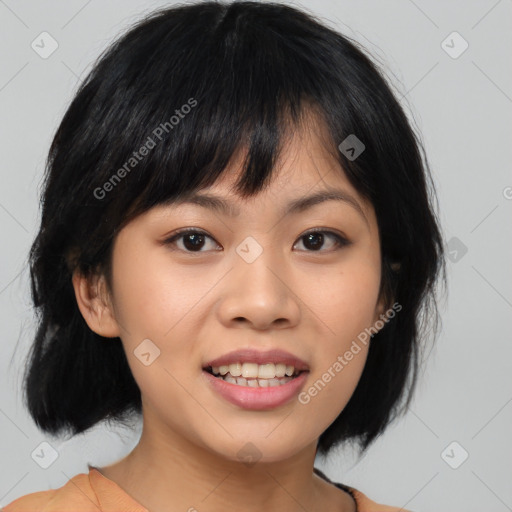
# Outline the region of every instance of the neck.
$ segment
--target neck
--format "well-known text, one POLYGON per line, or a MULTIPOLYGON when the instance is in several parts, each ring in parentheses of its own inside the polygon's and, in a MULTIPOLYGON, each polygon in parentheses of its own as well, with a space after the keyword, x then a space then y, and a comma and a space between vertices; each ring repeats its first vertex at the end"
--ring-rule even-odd
POLYGON ((286 510, 299 512, 318 509, 320 503, 325 511, 350 512, 355 510, 354 504, 348 495, 325 481, 313 473, 316 448, 316 443, 311 444, 287 459, 269 462, 258 460, 252 463, 224 458, 187 440, 167 435, 163 436, 144 428, 139 442, 130 454, 115 464, 101 469, 102 474, 115 482, 136 501, 152 512, 194 511, 207 508, 211 512, 224 512, 235 504, 249 512, 258 512, 262 510, 286 510))

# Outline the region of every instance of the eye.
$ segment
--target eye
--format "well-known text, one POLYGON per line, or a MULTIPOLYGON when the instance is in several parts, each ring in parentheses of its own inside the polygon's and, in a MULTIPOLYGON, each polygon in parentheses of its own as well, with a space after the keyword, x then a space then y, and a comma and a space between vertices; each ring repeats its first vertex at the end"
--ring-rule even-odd
MULTIPOLYGON (((303 235, 299 238, 300 241, 304 240, 303 245, 307 248, 307 252, 322 252, 318 250, 324 245, 326 238, 331 240, 331 250, 338 250, 345 246, 350 245, 350 242, 339 234, 322 228, 317 228, 310 231, 303 235)), ((323 252, 330 252, 329 250, 323 252)))
POLYGON ((185 228, 178 231, 168 239, 163 242, 166 245, 177 245, 179 250, 187 252, 206 252, 200 250, 204 247, 206 239, 214 240, 213 238, 203 231, 193 228, 185 228), (182 247, 179 246, 178 241, 183 241, 182 247))
MULTIPOLYGON (((321 228, 317 228, 302 235, 299 239, 305 248, 306 252, 329 252, 350 245, 351 242, 338 233, 321 228), (325 251, 319 250, 325 245, 326 240, 330 240, 329 246, 332 248, 325 251)), ((165 245, 174 245, 180 250, 186 252, 207 252, 202 250, 205 247, 208 240, 213 241, 215 240, 205 232, 196 228, 185 228, 176 232, 162 243, 165 245)), ((212 244, 211 250, 218 251, 215 247, 221 247, 217 244, 212 244)))

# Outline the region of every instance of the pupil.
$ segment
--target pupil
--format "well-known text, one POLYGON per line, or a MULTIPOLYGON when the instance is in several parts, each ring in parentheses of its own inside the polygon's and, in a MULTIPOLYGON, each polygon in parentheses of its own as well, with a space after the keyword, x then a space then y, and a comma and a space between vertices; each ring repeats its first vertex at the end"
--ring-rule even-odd
POLYGON ((187 249, 192 250, 196 249, 201 248, 201 245, 204 241, 204 235, 198 234, 189 234, 185 236, 184 240, 184 244, 187 249), (193 242, 191 243, 187 243, 191 241, 193 242))
POLYGON ((306 248, 309 244, 309 248, 316 249, 320 248, 322 246, 323 242, 323 234, 319 233, 311 233, 307 235, 306 236, 306 242, 305 244, 306 248), (315 238, 317 242, 315 245, 315 238), (312 245, 310 242, 313 241, 312 245))
MULTIPOLYGON (((204 241, 204 235, 194 233, 184 236, 184 244, 187 249, 190 250, 200 249, 204 241)), ((305 236, 306 240, 305 244, 309 249, 318 250, 323 244, 323 233, 311 233, 305 236)))

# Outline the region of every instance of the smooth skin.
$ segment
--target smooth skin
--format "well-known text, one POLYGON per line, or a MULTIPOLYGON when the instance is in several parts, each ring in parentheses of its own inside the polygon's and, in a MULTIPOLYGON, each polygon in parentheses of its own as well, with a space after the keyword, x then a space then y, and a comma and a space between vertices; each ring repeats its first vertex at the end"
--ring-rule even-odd
POLYGON ((346 406, 361 376, 369 347, 361 344, 361 351, 306 405, 295 399, 280 407, 252 412, 229 403, 207 385, 201 368, 210 360, 235 349, 254 348, 262 350, 277 348, 293 353, 308 363, 310 371, 303 391, 308 389, 348 350, 358 334, 375 323, 386 309, 379 299, 381 273, 379 232, 373 207, 356 192, 337 163, 323 147, 318 123, 292 135, 277 164, 277 172, 269 187, 248 200, 241 200, 230 188, 238 176, 241 160, 235 159, 215 185, 201 191, 220 196, 240 211, 235 217, 194 204, 158 206, 134 219, 116 235, 113 252, 113 289, 109 291, 102 276, 86 279, 76 272, 72 279, 82 316, 93 331, 105 337, 120 337, 135 379, 141 391, 143 406, 143 429, 140 441, 128 456, 99 470, 152 512, 199 510, 224 512, 239 504, 246 512, 320 510, 342 512, 355 512, 355 503, 349 495, 313 474, 317 439, 346 406), (342 189, 356 200, 360 210, 346 201, 329 200, 287 216, 281 213, 289 202, 328 188, 342 189), (160 349, 160 356, 146 367, 133 353, 144 339, 149 339, 160 349), (235 250, 248 237, 253 237, 264 250, 253 263, 247 263, 235 250), (236 453, 249 442, 255 445, 262 456, 253 466, 241 462, 236 453), (308 239, 305 235, 314 227, 340 234, 351 243, 339 246, 329 233, 308 239), (202 239, 185 235, 166 244, 176 230, 190 227, 208 234, 202 239))

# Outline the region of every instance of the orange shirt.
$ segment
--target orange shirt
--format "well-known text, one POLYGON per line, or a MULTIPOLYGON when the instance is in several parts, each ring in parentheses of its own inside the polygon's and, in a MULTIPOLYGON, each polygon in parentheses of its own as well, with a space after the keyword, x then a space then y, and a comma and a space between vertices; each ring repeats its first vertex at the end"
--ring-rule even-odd
MULTIPOLYGON (((107 478, 94 467, 89 466, 89 474, 81 473, 73 477, 64 485, 57 489, 35 492, 19 497, 1 509, 4 512, 150 512, 136 501, 114 482, 107 478)), ((365 495, 353 488, 339 484, 334 485, 350 492, 357 503, 357 512, 408 512, 403 509, 378 504, 368 499, 365 495)), ((315 472, 328 481, 333 484, 325 475, 315 468, 315 472)))

